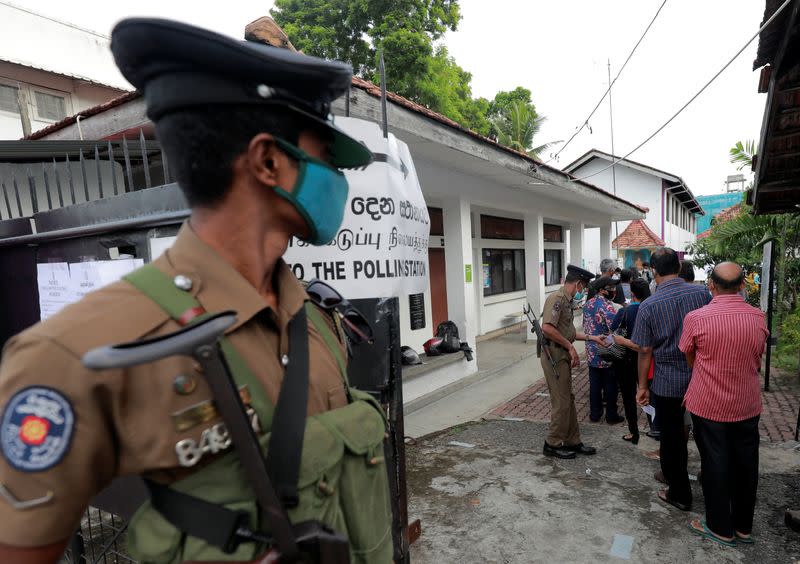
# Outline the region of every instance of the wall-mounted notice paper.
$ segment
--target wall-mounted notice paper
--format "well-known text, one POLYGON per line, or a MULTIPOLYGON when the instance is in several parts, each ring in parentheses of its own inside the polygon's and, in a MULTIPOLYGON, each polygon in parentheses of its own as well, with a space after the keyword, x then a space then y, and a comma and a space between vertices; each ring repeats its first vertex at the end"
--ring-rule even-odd
POLYGON ((41 319, 43 320, 56 313, 65 306, 74 301, 72 294, 69 265, 63 261, 58 263, 51 263, 37 264, 37 274, 41 319))
POLYGON ((120 259, 122 260, 91 261, 76 263, 53 263, 37 264, 38 283, 40 300, 40 319, 43 320, 53 315, 66 305, 76 302, 91 292, 116 281, 144 264, 143 259, 120 259))

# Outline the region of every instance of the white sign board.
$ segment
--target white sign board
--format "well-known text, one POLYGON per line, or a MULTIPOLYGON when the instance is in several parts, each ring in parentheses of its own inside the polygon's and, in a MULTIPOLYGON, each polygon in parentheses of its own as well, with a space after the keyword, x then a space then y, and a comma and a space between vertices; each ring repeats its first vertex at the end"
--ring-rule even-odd
POLYGON ((772 257, 773 241, 768 241, 763 248, 762 274, 760 278, 761 283, 760 290, 760 308, 763 312, 767 313, 770 297, 770 293, 772 282, 770 278, 771 263, 772 257))
POLYGON ((338 117, 335 124, 364 143, 376 154, 376 161, 365 169, 345 171, 350 189, 342 225, 335 239, 327 246, 315 247, 293 238, 284 257, 298 278, 309 280, 315 278, 328 282, 348 298, 373 298, 398 296, 425 292, 428 286, 428 251, 430 223, 426 205, 408 147, 391 134, 385 139, 378 124, 353 118, 338 117))

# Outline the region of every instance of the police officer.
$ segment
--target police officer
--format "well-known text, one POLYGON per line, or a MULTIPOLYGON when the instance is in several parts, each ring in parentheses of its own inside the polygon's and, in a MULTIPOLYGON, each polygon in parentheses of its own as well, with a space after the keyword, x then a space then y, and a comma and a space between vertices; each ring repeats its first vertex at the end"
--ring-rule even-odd
POLYGON ((568 264, 564 285, 559 290, 547 296, 542 315, 542 329, 547 340, 544 346, 547 350, 541 357, 541 362, 550 394, 551 410, 551 421, 548 435, 544 444, 543 451, 544 455, 565 459, 574 459, 577 453, 591 455, 596 453, 596 448, 582 444, 580 436, 571 379, 571 368, 577 368, 579 364, 578 354, 572 343, 576 340, 590 340, 600 343, 601 337, 588 336, 581 332, 577 332, 574 325, 573 305, 582 299, 589 284, 594 275, 582 268, 568 264))
MULTIPOLYGON (((198 365, 187 357, 173 357, 134 368, 91 372, 82 365, 82 356, 94 347, 169 334, 204 312, 236 311, 237 321, 226 337, 254 378, 241 392, 256 429, 264 435, 268 408, 277 401, 289 356, 289 324, 310 298, 281 257, 293 235, 318 246, 331 241, 341 225, 348 189, 340 168, 362 167, 373 161, 369 149, 333 125, 330 104, 350 87, 351 67, 259 44, 238 41, 180 23, 154 19, 132 19, 119 22, 112 34, 112 52, 123 75, 143 93, 150 119, 192 211, 172 247, 153 263, 159 275, 170 282, 164 293, 177 289, 196 305, 177 315, 142 290, 149 282, 126 280, 105 287, 8 341, 0 370, 0 562, 55 562, 61 556, 90 499, 119 475, 139 474, 163 485, 183 484, 182 490, 218 503, 237 487, 241 499, 228 498, 230 508, 251 512, 250 527, 258 528, 252 492, 219 462, 234 454, 198 365)), ((335 482, 344 446, 335 433, 324 436, 326 448, 308 455, 318 467, 301 469, 301 485, 314 491, 289 514, 316 519, 315 507, 329 503, 329 525, 352 536, 358 515, 341 504, 363 492, 362 512, 373 513, 367 534, 373 546, 354 560, 365 562, 391 561, 389 495, 382 455, 385 422, 377 409, 361 408, 347 425, 359 435, 346 439, 369 475, 355 483, 369 490, 349 493, 335 482)), ((329 426, 355 402, 344 371, 345 349, 335 314, 308 320, 309 376, 306 428, 322 434, 324 425, 311 425, 313 417, 329 416, 329 426)), ((132 521, 128 544, 138 545, 139 559, 155 562, 235 559, 250 561, 264 554, 251 544, 229 556, 180 530, 149 509, 132 521)))

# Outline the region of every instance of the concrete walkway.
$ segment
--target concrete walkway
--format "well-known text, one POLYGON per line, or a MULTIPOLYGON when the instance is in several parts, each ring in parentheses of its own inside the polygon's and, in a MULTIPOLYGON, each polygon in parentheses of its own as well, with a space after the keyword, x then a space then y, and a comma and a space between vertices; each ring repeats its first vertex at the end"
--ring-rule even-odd
MULTIPOLYGON (((528 387, 543 379, 543 372, 536 351, 535 341, 526 341, 527 333, 520 331, 506 334, 500 337, 477 343, 478 374, 470 377, 472 383, 444 397, 417 409, 407 410, 405 417, 405 435, 412 437, 419 437, 466 422, 479 419, 518 395, 528 387)), ((581 355, 584 351, 583 342, 576 342, 576 348, 581 355)))
MULTIPOLYGON (((641 451, 620 439, 622 429, 605 425, 580 425, 584 441, 599 448, 597 455, 567 461, 543 457, 541 448, 547 429, 547 423, 495 420, 464 424, 424 438, 407 447, 409 514, 412 519, 421 519, 422 536, 412 547, 411 558, 416 564, 471 563, 525 564, 631 562, 716 564, 721 563, 797 563, 800 559, 800 536, 783 526, 783 509, 800 505, 797 487, 800 459, 794 443, 762 443, 760 451, 760 475, 754 529, 755 545, 726 548, 694 535, 686 528, 691 518, 704 516, 703 489, 693 480, 694 504, 691 512, 683 512, 659 502, 655 493, 662 486, 651 477, 659 464, 642 456, 641 451)), ((700 460, 692 447, 689 464, 690 473, 697 475, 700 460)))

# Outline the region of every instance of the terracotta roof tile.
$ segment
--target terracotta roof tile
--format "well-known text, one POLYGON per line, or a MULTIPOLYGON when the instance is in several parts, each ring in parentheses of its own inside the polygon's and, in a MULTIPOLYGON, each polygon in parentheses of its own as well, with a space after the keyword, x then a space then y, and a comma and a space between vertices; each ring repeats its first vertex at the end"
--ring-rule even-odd
POLYGON ((644 248, 665 247, 665 242, 647 226, 643 220, 637 219, 632 221, 626 228, 612 243, 612 247, 616 249, 619 248, 623 249, 630 248, 644 248))

